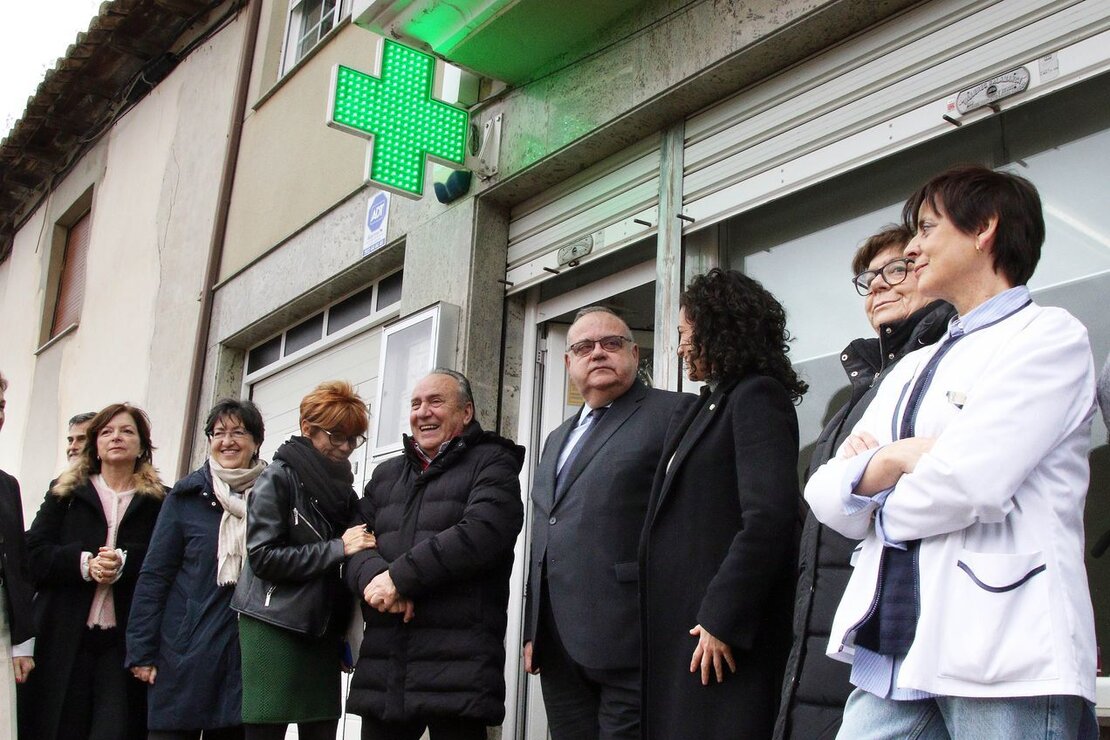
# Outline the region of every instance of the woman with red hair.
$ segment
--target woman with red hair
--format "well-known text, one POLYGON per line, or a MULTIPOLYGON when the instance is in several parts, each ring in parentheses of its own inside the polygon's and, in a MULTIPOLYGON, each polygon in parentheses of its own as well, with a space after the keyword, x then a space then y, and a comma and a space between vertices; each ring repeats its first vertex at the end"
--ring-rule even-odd
POLYGON ((340 712, 340 642, 350 618, 352 599, 339 577, 344 558, 375 545, 374 536, 355 523, 358 515, 349 455, 365 442, 368 420, 367 407, 348 382, 333 381, 320 384, 300 404, 300 436, 293 436, 275 451, 273 462, 258 476, 247 507, 247 562, 238 581, 232 605, 241 615, 239 627, 242 658, 243 718, 246 739, 284 738, 288 723, 296 722, 301 740, 334 739, 340 712))

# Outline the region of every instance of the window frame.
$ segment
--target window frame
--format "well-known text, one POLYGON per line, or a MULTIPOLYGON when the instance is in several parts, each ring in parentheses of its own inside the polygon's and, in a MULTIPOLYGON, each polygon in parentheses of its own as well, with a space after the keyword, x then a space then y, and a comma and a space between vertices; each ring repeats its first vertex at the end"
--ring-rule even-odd
POLYGON ((90 186, 57 217, 47 216, 48 221, 53 220, 50 242, 43 268, 48 277, 41 307, 39 320, 38 347, 33 353, 37 355, 76 330, 79 324, 87 280, 88 266, 91 252, 92 232, 94 226, 93 187, 90 186), (83 219, 88 219, 83 258, 83 273, 81 277, 82 297, 73 320, 57 325, 56 317, 66 273, 67 264, 72 265, 72 260, 67 259, 67 251, 74 228, 80 226, 83 219))
POLYGON ((48 340, 53 340, 79 324, 85 291, 89 248, 90 250, 92 213, 89 209, 82 215, 66 230, 60 268, 56 281, 57 285, 51 313, 48 340), (65 314, 59 315, 65 309, 65 314))
POLYGON ((242 386, 244 394, 254 384, 284 369, 370 328, 387 323, 399 315, 401 299, 381 308, 377 307, 380 285, 384 281, 400 273, 404 284, 403 267, 392 271, 327 304, 324 308, 305 313, 282 329, 251 345, 243 354, 244 370, 242 386), (371 312, 330 334, 327 332, 331 308, 367 288, 372 286, 371 312), (322 327, 320 339, 287 354, 286 349, 286 334, 316 314, 322 314, 322 327), (250 352, 280 336, 279 358, 250 372, 250 352))
POLYGON ((329 0, 290 0, 286 15, 286 22, 282 45, 279 79, 289 73, 300 63, 311 56, 339 27, 350 11, 350 0, 335 0, 331 13, 331 27, 326 31, 320 34, 319 29, 325 18, 323 11, 315 26, 317 37, 313 45, 302 53, 297 53, 308 30, 302 31, 306 6, 318 1, 321 8, 329 0))

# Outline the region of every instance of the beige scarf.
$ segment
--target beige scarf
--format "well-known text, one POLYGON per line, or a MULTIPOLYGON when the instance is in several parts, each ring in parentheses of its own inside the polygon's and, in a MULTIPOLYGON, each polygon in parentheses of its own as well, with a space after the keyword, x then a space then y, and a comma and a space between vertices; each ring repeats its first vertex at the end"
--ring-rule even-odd
POLYGON ((209 464, 212 475, 213 492, 224 511, 219 525, 217 559, 217 585, 223 586, 236 584, 246 555, 246 511, 248 498, 254 482, 266 465, 262 460, 256 460, 252 467, 241 469, 224 469, 215 459, 210 459, 209 464))

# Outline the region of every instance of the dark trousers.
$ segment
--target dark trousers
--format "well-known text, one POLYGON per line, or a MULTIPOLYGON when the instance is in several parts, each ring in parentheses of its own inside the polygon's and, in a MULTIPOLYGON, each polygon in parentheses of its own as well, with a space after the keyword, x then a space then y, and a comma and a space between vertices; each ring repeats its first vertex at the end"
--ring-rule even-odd
POLYGON ((362 720, 361 740, 418 740, 427 728, 432 740, 486 740, 487 734, 485 723, 477 720, 454 718, 433 718, 403 722, 387 722, 365 715, 362 720))
POLYGON ((58 726, 58 740, 139 740, 146 737, 146 685, 138 681, 123 667, 125 654, 122 632, 118 628, 106 629, 93 628, 85 630, 75 656, 63 706, 67 709, 58 726))
MULTIPOLYGON (((339 719, 322 721, 297 723, 298 731, 298 739, 303 740, 335 740, 339 719)), ((244 729, 244 736, 246 740, 284 740, 288 724, 245 724, 244 729)))
POLYGON ((638 740, 640 736, 640 672, 638 668, 620 669, 590 669, 576 662, 567 652, 560 637, 549 605, 550 601, 545 584, 541 601, 539 629, 536 642, 542 652, 539 656, 540 678, 551 740, 638 740))
POLYGON ((240 726, 203 730, 152 730, 148 733, 147 740, 200 740, 203 736, 203 740, 244 740, 244 728, 240 726))

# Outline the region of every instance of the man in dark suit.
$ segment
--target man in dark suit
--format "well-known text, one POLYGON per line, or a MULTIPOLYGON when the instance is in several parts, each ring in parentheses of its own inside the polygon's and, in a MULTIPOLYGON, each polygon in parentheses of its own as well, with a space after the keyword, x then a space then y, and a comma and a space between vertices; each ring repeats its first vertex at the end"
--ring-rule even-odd
POLYGON ((568 331, 565 361, 571 380, 586 402, 580 412, 553 431, 546 441, 531 494, 534 512, 523 653, 526 671, 539 674, 552 740, 640 738, 640 645, 637 576, 638 543, 652 483, 667 428, 694 400, 692 396, 651 389, 635 379, 640 355, 627 324, 609 309, 594 307, 581 310, 568 331))
MULTIPOLYGON (((15 684, 24 682, 34 666, 31 603, 33 593, 26 568, 26 552, 23 524, 23 514, 19 485, 14 477, 0 470, 0 662, 0 737, 16 737, 16 705, 15 684)), ((5 392, 8 386, 7 380, 0 373, 0 429, 4 424, 6 409, 5 392)))

